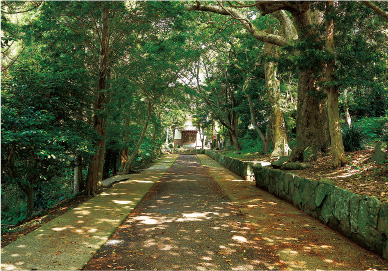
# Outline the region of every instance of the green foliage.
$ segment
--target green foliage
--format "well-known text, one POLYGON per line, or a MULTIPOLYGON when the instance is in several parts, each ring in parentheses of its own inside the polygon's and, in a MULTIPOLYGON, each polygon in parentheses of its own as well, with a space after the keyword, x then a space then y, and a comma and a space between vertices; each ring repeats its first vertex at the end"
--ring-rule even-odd
MULTIPOLYGON (((109 9, 109 64, 105 106, 101 113, 107 115, 107 148, 117 156, 124 150, 133 151, 138 143, 150 101, 153 111, 149 127, 135 159, 135 167, 143 167, 159 154, 159 148, 164 141, 166 128, 182 127, 188 111, 195 117, 195 125, 207 130, 206 135, 211 138, 215 119, 222 123, 221 134, 226 142, 237 121, 243 153, 262 152, 262 144, 254 130, 248 130, 251 119, 246 95, 251 94, 258 125, 265 132, 270 110, 265 88, 264 63, 270 59, 279 62, 278 77, 281 83, 279 96, 289 136, 294 137, 296 121, 297 72, 309 70, 313 76, 322 78, 323 64, 335 58, 336 65, 335 86, 349 90, 349 106, 351 115, 362 119, 353 122, 353 129, 343 128, 343 139, 347 152, 361 148, 364 136, 368 142, 388 138, 386 109, 388 105, 387 54, 386 23, 364 6, 355 2, 339 1, 334 15, 336 51, 334 55, 326 52, 323 38, 324 24, 301 30, 299 41, 282 48, 280 55, 269 59, 263 55, 263 44, 250 36, 235 20, 218 14, 187 12, 182 1, 89 2, 85 1, 30 2, 5 2, 2 6, 2 11, 15 12, 32 8, 17 24, 9 15, 2 14, 2 56, 13 57, 23 52, 2 80, 2 199, 3 207, 2 222, 13 224, 25 219, 27 210, 25 189, 30 186, 34 189, 35 209, 46 209, 57 201, 70 196, 71 169, 77 156, 82 156, 85 164, 95 151, 92 147, 97 138, 92 126, 95 91, 99 74, 101 46, 101 20, 104 10, 109 9), (202 84, 198 89, 195 81, 198 74, 202 84), (303 35, 311 30, 314 35, 303 35), (189 108, 195 103, 196 110, 189 108)), ((279 21, 274 16, 258 16, 256 8, 242 10, 258 29, 280 31, 279 21)), ((320 2, 308 4, 313 8, 324 10, 320 2)), ((9 57, 5 64, 12 62, 9 57)))
POLYGON ((388 115, 383 117, 365 118, 355 121, 353 125, 359 130, 362 131, 363 134, 367 143, 372 143, 377 140, 386 140, 387 138, 387 131, 388 115))
POLYGON ((379 117, 384 116, 386 112, 386 108, 388 107, 388 91, 385 91, 379 88, 367 88, 361 91, 357 90, 353 91, 352 96, 352 102, 349 107, 350 115, 358 117, 356 118, 363 117, 379 117))
POLYGON ((362 132, 360 129, 353 126, 350 128, 346 126, 342 128, 342 134, 344 149, 347 152, 351 152, 359 150, 363 149, 362 148, 364 137, 362 132))
POLYGON ((359 3, 351 3, 344 1, 339 3, 338 14, 335 19, 336 66, 336 77, 340 87, 343 89, 348 89, 350 101, 349 106, 350 113, 352 117, 360 118, 365 117, 379 117, 384 116, 388 103, 387 57, 388 53, 387 48, 388 44, 385 32, 387 28, 387 23, 378 16, 370 9, 359 3))
POLYGON ((96 137, 91 127, 76 116, 85 109, 85 104, 88 100, 84 90, 85 71, 74 65, 68 70, 64 64, 70 64, 68 58, 54 58, 50 61, 42 60, 39 48, 21 55, 21 60, 10 70, 9 75, 2 81, 2 150, 1 154, 2 164, 2 188, 7 198, 11 197, 16 201, 21 201, 20 192, 34 191, 34 206, 19 205, 21 212, 17 211, 18 205, 8 205, 8 210, 2 214, 2 220, 14 223, 24 219, 28 210, 30 214, 33 210, 45 209, 54 204, 64 196, 68 196, 71 191, 68 184, 63 183, 66 176, 65 170, 71 166, 76 156, 81 155, 87 162, 88 156, 94 151, 91 147, 96 137), (15 190, 15 184, 19 189, 15 190))
POLYGON ((20 199, 26 198, 23 191, 21 191, 17 184, 8 182, 4 186, 4 176, 2 176, 2 180, 3 184, 1 188, 1 225, 15 225, 23 221, 26 217, 27 209, 27 205, 25 201, 20 199))
POLYGON ((257 153, 255 152, 263 153, 263 146, 261 141, 257 136, 257 135, 253 130, 249 130, 245 135, 240 141, 242 149, 241 152, 242 154, 251 153, 257 153))

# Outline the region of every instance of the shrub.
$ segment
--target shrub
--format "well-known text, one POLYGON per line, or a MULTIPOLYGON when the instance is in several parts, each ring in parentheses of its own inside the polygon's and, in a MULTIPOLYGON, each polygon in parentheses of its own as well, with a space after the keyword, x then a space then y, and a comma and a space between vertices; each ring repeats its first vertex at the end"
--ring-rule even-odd
POLYGON ((240 143, 242 148, 242 153, 249 153, 262 152, 263 150, 263 148, 261 140, 258 138, 252 138, 248 135, 247 135, 243 137, 245 138, 240 139, 240 143))
POLYGON ((362 149, 363 138, 363 134, 361 130, 360 129, 353 126, 350 128, 346 126, 342 128, 342 134, 344 149, 346 152, 350 152, 360 150, 362 149))
POLYGON ((365 138, 368 142, 373 142, 377 140, 382 140, 380 139, 386 140, 387 134, 387 129, 385 126, 388 122, 388 117, 386 116, 384 117, 378 117, 364 118, 359 120, 354 123, 354 126, 358 128, 360 130, 364 132, 365 138))
POLYGON ((388 122, 384 124, 382 131, 382 140, 387 141, 388 141, 388 122))

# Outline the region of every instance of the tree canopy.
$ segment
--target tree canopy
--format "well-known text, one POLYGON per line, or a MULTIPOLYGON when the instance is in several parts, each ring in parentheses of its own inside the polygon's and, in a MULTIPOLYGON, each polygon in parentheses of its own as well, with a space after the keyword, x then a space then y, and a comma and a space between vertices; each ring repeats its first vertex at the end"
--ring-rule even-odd
POLYGON ((103 2, 67 1, 2 1, 2 153, 2 215, 7 223, 16 223, 32 214, 76 193, 96 194, 102 179, 120 172, 127 173, 146 164, 173 147, 175 131, 181 129, 187 117, 193 117, 195 126, 203 133, 202 146, 218 147, 213 141, 217 137, 225 141, 224 147, 242 152, 271 153, 272 157, 287 156, 294 161, 310 161, 330 153, 333 157, 333 167, 341 167, 344 163, 349 141, 346 131, 371 123, 365 130, 371 140, 384 140, 384 126, 388 118, 388 35, 388 2, 328 1, 227 1, 223 2, 195 1, 109 1, 103 2), (13 196, 21 200, 12 203, 13 196))

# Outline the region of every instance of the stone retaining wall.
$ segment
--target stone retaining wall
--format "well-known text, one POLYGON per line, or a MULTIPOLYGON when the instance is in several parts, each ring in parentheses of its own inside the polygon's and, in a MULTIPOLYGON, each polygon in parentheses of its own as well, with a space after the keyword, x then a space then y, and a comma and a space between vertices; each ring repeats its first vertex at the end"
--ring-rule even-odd
POLYGON ((219 153, 207 150, 204 152, 225 167, 238 175, 245 177, 253 170, 256 185, 261 188, 292 204, 301 210, 319 220, 364 247, 382 256, 388 260, 388 202, 383 203, 373 197, 359 195, 347 190, 338 187, 327 180, 315 181, 300 177, 294 174, 270 168, 266 168, 236 159, 220 155, 219 153))
POLYGON ((242 177, 247 180, 252 180, 254 179, 253 170, 253 165, 255 165, 251 162, 246 162, 236 159, 222 155, 214 151, 206 150, 205 149, 205 154, 209 156, 215 160, 220 164, 234 173, 242 177))

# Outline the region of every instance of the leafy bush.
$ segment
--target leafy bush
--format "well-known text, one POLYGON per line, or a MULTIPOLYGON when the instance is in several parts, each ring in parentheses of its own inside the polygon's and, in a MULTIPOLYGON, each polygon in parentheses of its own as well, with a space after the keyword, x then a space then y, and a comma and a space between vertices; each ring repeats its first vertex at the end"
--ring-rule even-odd
POLYGON ((363 131, 365 138, 368 142, 373 141, 384 139, 384 137, 387 137, 387 131, 386 131, 388 128, 385 128, 385 124, 386 126, 388 122, 388 116, 384 116, 384 117, 363 118, 355 122, 354 125, 356 127, 360 130, 363 131))
POLYGON ((382 140, 387 141, 388 141, 388 122, 384 124, 382 131, 382 140))
POLYGON ((342 134, 344 149, 346 152, 350 152, 360 150, 362 149, 363 140, 363 134, 361 130, 353 126, 350 128, 346 125, 342 130, 342 134))
POLYGON ((242 148, 241 153, 248 153, 263 152, 263 148, 261 140, 258 138, 253 138, 247 133, 241 140, 240 138, 240 143, 242 148))

